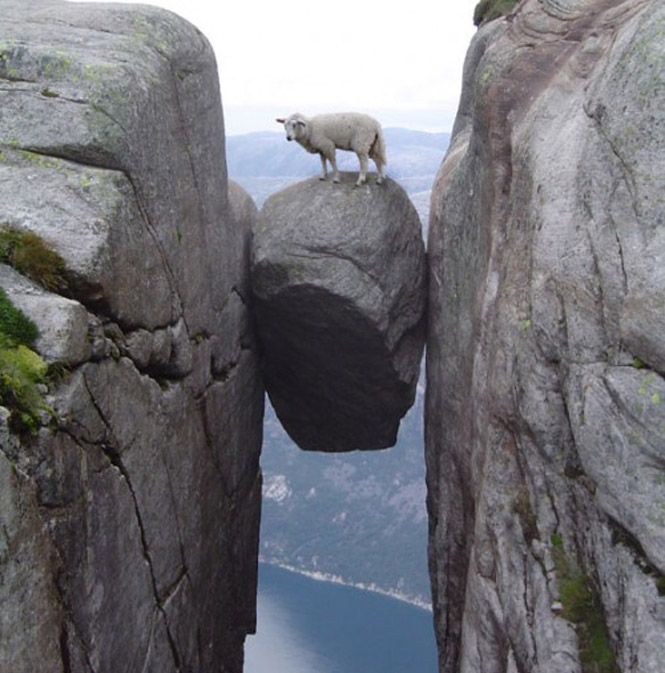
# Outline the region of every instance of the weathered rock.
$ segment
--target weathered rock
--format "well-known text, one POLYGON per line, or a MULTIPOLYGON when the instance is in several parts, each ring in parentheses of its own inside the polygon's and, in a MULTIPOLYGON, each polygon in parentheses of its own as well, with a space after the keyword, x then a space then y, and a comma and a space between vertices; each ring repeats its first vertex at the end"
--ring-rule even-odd
POLYGON ((0 0, 0 223, 39 234, 61 254, 73 279, 70 299, 44 292, 9 269, 0 266, 0 283, 42 332, 35 346, 48 360, 66 363, 71 371, 64 381, 52 387, 45 400, 57 419, 31 440, 20 443, 8 433, 6 413, 0 413, 0 670, 99 673, 121 671, 184 671, 241 673, 244 636, 254 629, 261 482, 259 468, 263 393, 254 338, 246 304, 251 213, 237 219, 229 204, 224 156, 224 133, 216 67, 210 46, 196 29, 171 13, 149 7, 68 3, 55 0, 0 0))
POLYGON ((260 212, 253 240, 252 279, 255 312, 263 355, 265 385, 282 426, 302 449, 336 451, 385 448, 394 445, 400 420, 413 403, 423 345, 425 298, 425 258, 418 215, 402 188, 390 180, 383 184, 354 188, 352 174, 343 174, 342 184, 309 179, 270 197, 260 212))
MULTIPOLYGON (((33 485, 0 450, 0 577, 2 581, 1 593, 3 608, 0 612, 0 660, 8 670, 15 670, 21 673, 43 669, 59 673, 63 670, 59 641, 62 608, 58 601, 55 581, 57 562, 52 543, 44 529, 37 508, 33 485), (35 610, 36 605, 42 606, 40 611, 35 610)), ((17 441, 7 431, 4 410, 0 406, 0 445, 5 450, 18 450, 17 441)))
MULTIPOLYGON (((237 234, 231 227, 210 227, 210 223, 223 221, 228 209, 226 189, 218 193, 218 184, 226 174, 224 152, 214 151, 210 136, 199 131, 205 124, 224 129, 213 52, 200 31, 165 11, 141 8, 128 13, 124 6, 88 7, 52 0, 26 4, 20 0, 3 0, 3 16, 29 12, 35 21, 4 24, 0 76, 11 83, 0 91, 3 148, 0 164, 0 199, 4 203, 3 220, 17 227, 36 231, 57 248, 78 280, 81 295, 122 326, 153 328, 176 323, 182 313, 192 336, 208 326, 212 315, 219 320, 219 310, 233 283, 233 272, 220 280, 220 292, 209 292, 209 279, 218 273, 218 262, 209 255, 201 255, 201 249, 220 244, 232 247, 237 234), (210 100, 202 115, 201 100, 210 100), (30 184, 39 184, 40 189, 25 189, 30 184)), ((235 274, 240 261, 233 260, 235 274)))
POLYGON ((45 290, 4 264, 0 264, 0 285, 14 305, 30 317, 38 328, 39 332, 36 348, 47 362, 59 362, 68 366, 76 365, 88 359, 92 353, 88 338, 89 324, 87 311, 79 302, 54 294, 45 290))
POLYGON ((514 16, 481 27, 468 52, 462 98, 451 145, 434 187, 430 225, 430 298, 426 424, 430 529, 430 564, 442 671, 554 673, 589 670, 598 654, 566 620, 562 552, 598 595, 594 618, 606 622, 609 644, 623 673, 656 673, 665 658, 665 522, 664 359, 662 298, 665 294, 664 249, 665 149, 664 4, 626 0, 524 0, 514 16))

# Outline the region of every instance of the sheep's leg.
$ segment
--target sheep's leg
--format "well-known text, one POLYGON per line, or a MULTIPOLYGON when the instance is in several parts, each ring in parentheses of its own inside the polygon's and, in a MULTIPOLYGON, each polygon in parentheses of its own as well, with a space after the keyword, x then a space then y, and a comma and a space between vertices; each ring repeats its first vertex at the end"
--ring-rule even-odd
POLYGON ((377 143, 375 142, 369 153, 369 157, 373 160, 376 166, 378 174, 377 184, 382 184, 384 180, 384 162, 380 152, 377 147, 377 143))
POLYGON ((359 152, 358 157, 360 164, 360 169, 358 181, 356 182, 356 186, 360 186, 366 183, 366 177, 368 162, 368 158, 367 154, 360 154, 359 152))
POLYGON ((333 171, 333 182, 338 183, 340 182, 340 178, 336 162, 336 152, 334 147, 327 157, 331 164, 333 171))
POLYGON ((319 180, 326 180, 327 176, 327 169, 326 158, 323 154, 319 154, 320 158, 322 167, 322 169, 319 180))
POLYGON ((322 163, 324 163, 326 159, 330 162, 333 172, 333 182, 337 183, 340 181, 336 162, 336 149, 333 142, 326 138, 317 138, 317 147, 319 148, 319 152, 322 158, 322 163))
POLYGON ((378 173, 377 184, 383 184, 384 178, 385 158, 383 148, 383 143, 380 131, 376 135, 369 152, 369 156, 375 163, 378 173))
POLYGON ((383 165, 383 164, 381 160, 374 159, 377 168, 378 176, 377 180, 377 184, 382 184, 384 180, 383 165))

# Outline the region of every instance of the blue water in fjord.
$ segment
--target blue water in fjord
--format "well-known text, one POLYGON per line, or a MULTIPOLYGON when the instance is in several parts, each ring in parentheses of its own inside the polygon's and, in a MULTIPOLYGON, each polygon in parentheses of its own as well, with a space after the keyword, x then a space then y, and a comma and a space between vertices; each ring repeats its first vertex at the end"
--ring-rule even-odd
POLYGON ((431 613, 391 598, 345 586, 319 581, 269 565, 260 564, 257 635, 247 637, 245 649, 245 673, 436 673, 437 666, 431 613))

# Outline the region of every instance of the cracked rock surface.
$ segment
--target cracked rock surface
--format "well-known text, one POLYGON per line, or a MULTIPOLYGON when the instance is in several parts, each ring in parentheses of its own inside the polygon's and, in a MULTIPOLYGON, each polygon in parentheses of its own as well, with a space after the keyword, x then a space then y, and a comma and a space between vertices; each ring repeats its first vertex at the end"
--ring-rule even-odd
POLYGON ((217 71, 211 48, 198 30, 170 12, 142 6, 76 4, 51 0, 0 0, 0 225, 36 233, 61 254, 72 280, 67 298, 46 291, 1 264, 0 281, 13 302, 36 323, 41 333, 35 347, 47 361, 67 365, 69 375, 49 389, 45 401, 54 413, 35 438, 19 440, 8 431, 6 410, 0 409, 0 668, 20 672, 105 673, 132 671, 241 673, 244 637, 254 629, 261 480, 258 466, 264 396, 248 309, 250 229, 256 213, 239 186, 228 188, 224 155, 224 130, 217 71))
POLYGON ((431 569, 435 623, 443 671, 564 673, 598 670, 580 631, 566 617, 561 554, 588 580, 616 662, 622 673, 657 673, 665 661, 665 387, 663 307, 665 292, 665 73, 663 69, 665 10, 663 3, 634 0, 525 0, 514 15, 487 24, 477 32, 466 59, 463 94, 450 148, 439 172, 432 198, 429 247, 430 284, 426 422, 431 569))
POLYGON ((252 254, 252 284, 255 313, 262 350, 265 385, 278 417, 294 441, 304 450, 341 451, 385 448, 394 445, 400 420, 413 403, 424 341, 425 290, 425 255, 418 215, 403 189, 389 179, 382 185, 354 186, 354 174, 344 174, 340 185, 311 178, 270 197, 261 209, 254 232, 252 254))

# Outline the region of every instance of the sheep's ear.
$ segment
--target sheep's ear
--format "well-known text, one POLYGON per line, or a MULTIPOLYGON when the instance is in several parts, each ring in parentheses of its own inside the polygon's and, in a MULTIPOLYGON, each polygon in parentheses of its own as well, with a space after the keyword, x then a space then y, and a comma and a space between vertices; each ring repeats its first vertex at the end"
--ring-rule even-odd
POLYGON ((305 127, 306 125, 305 121, 299 120, 297 122, 298 127, 299 126, 305 127))
POLYGON ((276 122, 283 124, 284 124, 286 120, 283 118, 278 118, 277 117, 276 122))

